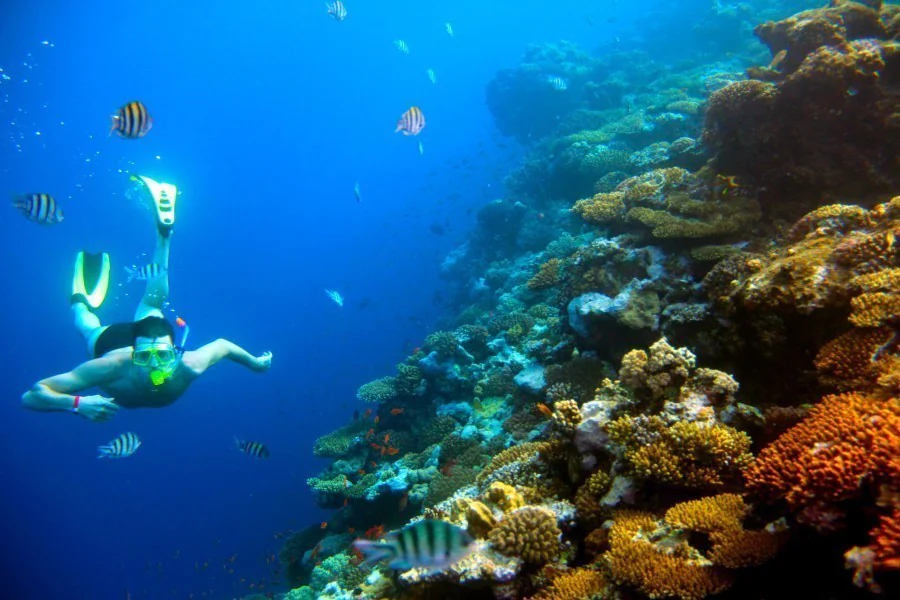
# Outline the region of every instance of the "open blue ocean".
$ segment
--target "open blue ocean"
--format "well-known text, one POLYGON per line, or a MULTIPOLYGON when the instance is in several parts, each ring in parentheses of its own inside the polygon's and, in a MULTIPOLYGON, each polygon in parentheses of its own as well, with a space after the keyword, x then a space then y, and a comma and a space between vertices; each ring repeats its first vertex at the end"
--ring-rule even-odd
MULTIPOLYGON (((567 211, 572 202, 615 187, 578 183, 563 164, 530 170, 537 152, 564 152, 540 144, 579 107, 577 99, 534 121, 526 109, 546 93, 615 94, 609 106, 648 114, 639 94, 668 72, 696 78, 699 64, 737 73, 773 58, 753 35, 752 25, 821 6, 823 2, 593 1, 582 2, 345 1, 346 19, 333 18, 322 0, 79 2, 6 0, 0 13, 0 187, 8 195, 50 193, 66 216, 58 225, 36 224, 8 205, 0 211, 2 361, 0 537, 3 553, 0 598, 14 600, 128 600, 272 598, 308 581, 287 578, 282 546, 293 533, 313 526, 328 533, 342 501, 318 502, 307 482, 333 462, 313 454, 314 440, 356 420, 416 413, 411 404, 369 404, 356 397, 360 385, 394 373, 396 364, 422 357, 429 334, 461 325, 460 313, 477 305, 485 320, 508 313, 514 286, 500 283, 496 273, 561 236, 589 245, 588 228, 567 211), (177 219, 171 239, 170 290, 164 313, 189 323, 188 351, 223 337, 255 355, 273 352, 271 371, 258 374, 226 360, 207 371, 175 404, 159 409, 122 409, 110 422, 96 423, 69 413, 23 410, 21 396, 39 380, 68 371, 89 358, 69 311, 73 263, 78 251, 108 252, 112 262, 110 292, 98 314, 103 324, 132 320, 144 282, 127 282, 125 267, 150 263, 156 237, 152 204, 131 178, 142 175, 178 186, 177 219), (617 71, 590 82, 573 66, 533 74, 541 94, 493 95, 499 72, 518 68, 530 46, 565 40, 600 62, 615 54, 617 71), (473 244, 500 246, 510 220, 491 222, 482 209, 499 198, 519 205, 540 231, 511 250, 480 254, 478 265, 494 272, 458 274, 473 244), (128 102, 142 101, 153 119, 152 131, 136 140, 109 133, 111 115, 128 102), (97 447, 131 431, 144 442, 134 455, 122 460, 97 460, 97 447), (427 124, 417 136, 394 131, 409 108, 420 107, 427 124), (261 461, 236 449, 234 438, 264 443, 272 457, 261 461)), ((646 347, 661 336, 658 324, 639 333, 579 337, 563 326, 577 353, 610 361, 614 370, 627 348, 646 347)), ((466 393, 434 383, 427 402, 490 402, 471 386, 490 377, 488 367, 475 373, 469 364, 455 370, 471 383, 466 393)), ((685 109, 686 116, 658 139, 699 138, 703 119, 685 109)), ((395 449, 376 420, 368 437, 385 435, 382 448, 341 477, 361 475, 395 449)), ((402 518, 384 517, 390 530, 429 506, 407 490, 401 501, 402 518)), ((687 302, 703 272, 679 294, 658 292, 660 316, 668 302, 687 302)), ((655 140, 648 136, 606 143, 616 152, 634 152, 655 140)), ((521 386, 505 396, 514 413, 525 405, 521 386)), ((584 287, 545 302, 562 310, 584 287)), ((711 350, 700 357, 727 371, 730 363, 711 350)), ((546 438, 536 433, 506 439, 505 446, 546 438)), ((517 283, 520 290, 544 260, 537 260, 517 283)), ((530 358, 548 364, 561 358, 534 352, 530 358)), ((538 588, 525 586, 517 597, 530 597, 538 588)), ((714 87, 696 93, 698 107, 714 87)), ((447 478, 455 461, 439 463, 447 478)))

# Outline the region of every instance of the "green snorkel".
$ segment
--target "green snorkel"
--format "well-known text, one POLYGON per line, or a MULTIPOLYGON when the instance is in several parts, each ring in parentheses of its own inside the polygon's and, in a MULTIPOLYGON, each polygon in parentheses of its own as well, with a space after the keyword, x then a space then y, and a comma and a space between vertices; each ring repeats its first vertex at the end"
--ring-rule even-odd
MULTIPOLYGON (((174 359, 172 362, 164 367, 152 370, 149 375, 152 384, 157 387, 162 385, 174 374, 176 362, 174 359)), ((176 324, 182 331, 180 342, 175 348, 176 358, 180 358, 185 353, 185 346, 189 332, 189 326, 181 317, 176 317, 176 324)))

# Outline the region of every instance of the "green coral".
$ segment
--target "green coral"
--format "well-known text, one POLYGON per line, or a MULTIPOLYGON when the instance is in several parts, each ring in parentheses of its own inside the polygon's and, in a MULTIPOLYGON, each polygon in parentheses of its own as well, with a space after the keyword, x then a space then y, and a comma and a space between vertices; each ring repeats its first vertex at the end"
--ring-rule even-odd
POLYGON ((357 393, 357 398, 367 402, 385 402, 397 396, 398 394, 397 387, 398 379, 392 376, 386 376, 365 384, 358 388, 357 393))
POLYGON ((346 457, 350 453, 357 435, 366 427, 364 422, 359 421, 334 431, 319 438, 315 442, 313 448, 314 455, 319 457, 342 458, 346 457))
POLYGON ((352 562, 350 557, 342 552, 324 559, 321 563, 314 568, 310 580, 310 588, 320 592, 331 582, 336 582, 345 590, 352 590, 365 580, 365 574, 352 562))

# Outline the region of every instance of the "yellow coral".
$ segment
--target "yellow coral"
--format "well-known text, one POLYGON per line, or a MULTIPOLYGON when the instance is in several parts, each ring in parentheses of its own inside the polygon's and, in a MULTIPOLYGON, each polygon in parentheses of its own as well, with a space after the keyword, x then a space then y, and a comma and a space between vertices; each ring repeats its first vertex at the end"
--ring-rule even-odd
POLYGON ((599 521, 603 513, 600 503, 600 499, 609 491, 611 480, 608 474, 602 470, 594 473, 580 486, 575 495, 574 503, 576 507, 579 520, 584 522, 591 521, 599 521))
POLYGON ((616 581, 633 586, 651 598, 677 597, 683 600, 698 600, 727 589, 733 582, 733 577, 727 570, 695 557, 687 555, 690 548, 683 544, 670 553, 664 553, 652 543, 651 536, 657 528, 656 520, 647 513, 621 511, 616 513, 609 535, 610 549, 604 555, 604 559, 616 581))
POLYGON ((502 554, 521 558, 527 563, 540 565, 555 560, 559 555, 559 541, 561 534, 554 513, 542 507, 526 506, 507 515, 490 533, 491 546, 502 554))
POLYGON ((717 565, 729 568, 739 568, 759 565, 773 557, 781 547, 784 540, 782 535, 761 531, 748 531, 743 528, 742 521, 749 509, 740 496, 735 494, 721 494, 675 505, 666 512, 665 520, 670 526, 709 534, 710 548, 706 557, 717 565))
POLYGON ((896 323, 900 317, 900 297, 895 293, 877 292, 863 294, 852 299, 850 303, 851 309, 850 322, 857 327, 879 327, 896 323))
POLYGON ((533 291, 546 289, 557 285, 561 280, 560 269, 561 261, 557 258, 551 258, 540 266, 538 271, 527 283, 527 287, 533 291))
POLYGON ((533 597, 532 600, 586 600, 604 592, 607 582, 601 573, 585 568, 569 571, 555 578, 549 588, 543 590, 533 597))
POLYGON ((716 423, 679 421, 669 427, 659 416, 633 418, 629 416, 623 416, 607 425, 606 429, 612 441, 624 447, 624 456, 628 467, 634 475, 657 482, 692 487, 716 487, 735 477, 753 461, 749 451, 751 440, 746 434, 728 426, 716 423))
POLYGON ((612 192, 610 193, 599 193, 588 199, 584 199, 577 201, 571 210, 579 215, 586 221, 590 223, 601 224, 607 223, 615 220, 621 217, 625 210, 625 205, 623 201, 621 192, 612 192))
POLYGON ((474 501, 469 503, 466 510, 467 530, 474 538, 486 538, 492 529, 496 526, 497 522, 489 508, 481 502, 474 501))
POLYGON ((485 494, 486 498, 493 503, 505 513, 521 508, 525 505, 525 501, 522 495, 512 486, 500 481, 496 481, 491 484, 485 494))
POLYGON ((554 403, 551 417, 556 429, 566 434, 573 435, 582 418, 578 404, 573 400, 562 400, 554 403))

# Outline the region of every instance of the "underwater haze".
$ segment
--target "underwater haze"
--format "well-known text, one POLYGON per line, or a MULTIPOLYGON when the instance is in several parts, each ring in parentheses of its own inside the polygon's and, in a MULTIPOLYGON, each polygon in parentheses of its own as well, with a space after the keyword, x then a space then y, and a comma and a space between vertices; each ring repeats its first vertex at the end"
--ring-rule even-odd
POLYGON ((0 116, 3 186, 10 194, 41 190, 53 194, 65 212, 64 224, 39 228, 9 209, 0 219, 7 286, 4 396, 4 463, 3 526, 5 597, 103 599, 145 598, 231 597, 235 580, 279 580, 264 558, 280 548, 272 534, 323 520, 304 481, 319 468, 310 446, 358 407, 355 389, 402 359, 404 340, 420 341, 439 317, 437 265, 472 220, 465 211, 492 199, 508 156, 492 146, 493 127, 484 103, 484 85, 497 69, 515 62, 527 43, 564 37, 589 43, 610 36, 548 3, 408 2, 354 3, 345 22, 329 19, 322 2, 13 2, 1 9, 0 116), (175 404, 162 410, 123 411, 102 426, 66 414, 24 413, 17 398, 38 379, 69 370, 87 357, 68 309, 73 259, 78 250, 109 251, 113 262, 112 295, 99 313, 104 323, 130 319, 142 291, 138 282, 126 286, 123 265, 140 264, 153 250, 152 214, 126 197, 131 173, 175 183, 179 190, 171 263, 171 309, 190 323, 192 347, 225 336, 255 353, 274 352, 273 370, 260 376, 231 365, 220 365, 175 404), (148 105, 155 123, 151 134, 139 141, 107 136, 110 114, 134 98, 148 105), (130 429, 139 433, 144 445, 131 459, 109 463, 95 460, 95 447, 130 429), (393 133, 395 121, 412 104, 423 106, 429 120, 420 157, 414 140, 393 133), (232 436, 264 440, 273 453, 269 462, 256 462, 234 450, 232 436), (324 295, 323 288, 340 290, 348 302, 341 310, 324 295), (464 179, 450 166, 468 155, 474 164, 464 179), (404 56, 391 41, 407 39, 412 52, 404 56), (222 561, 236 554, 233 576, 223 570, 222 561), (442 236, 428 230, 433 223, 448 224, 442 236), (475 157, 478 142, 489 145, 490 153, 475 157), (356 203, 352 186, 359 181, 363 200, 356 203), (429 67, 440 78, 433 86, 425 72, 429 67), (455 26, 452 40, 444 31, 445 21, 455 26))
MULTIPOLYGON (((775 126, 775 109, 740 113, 809 66, 788 39, 753 29, 826 4, 825 0, 521 2, 324 0, 81 2, 6 0, 0 12, 0 182, 8 197, 50 193, 65 217, 54 225, 9 205, 0 210, 4 294, 2 478, 0 537, 4 558, 0 600, 310 599, 400 597, 409 585, 449 583, 440 577, 364 584, 354 537, 377 539, 419 515, 457 520, 450 497, 480 498, 496 517, 474 538, 517 564, 495 563, 516 576, 513 597, 570 598, 548 592, 559 573, 601 571, 644 597, 702 598, 734 585, 735 597, 774 597, 761 584, 790 572, 786 558, 755 582, 738 569, 760 566, 784 546, 790 556, 829 551, 806 536, 793 548, 780 537, 751 558, 742 555, 701 592, 655 587, 616 563, 615 549, 590 537, 613 512, 584 516, 585 481, 629 479, 618 500, 656 514, 708 491, 782 499, 743 471, 827 392, 857 390, 816 375, 818 350, 847 330, 848 293, 818 321, 801 320, 815 310, 740 297, 740 286, 809 230, 823 236, 868 224, 882 255, 893 258, 894 230, 879 226, 897 179, 894 143, 848 132, 804 122, 801 109, 775 126), (111 420, 97 424, 76 413, 25 411, 21 397, 40 380, 69 371, 89 358, 70 309, 73 264, 79 251, 110 253, 110 292, 97 314, 104 325, 132 320, 145 282, 128 280, 126 268, 151 263, 156 235, 154 202, 136 175, 174 184, 178 191, 164 316, 189 324, 188 351, 225 337, 257 357, 272 351, 271 369, 259 374, 227 361, 215 366, 170 406, 119 410, 111 420), (690 428, 700 412, 730 448, 679 464, 675 480, 641 473, 632 449, 609 450, 644 438, 633 432, 580 444, 575 431, 605 390, 621 403, 604 414, 647 423, 682 390, 610 387, 632 352, 664 343, 670 365, 683 359, 682 384, 707 377, 728 400, 700 409, 686 401, 664 416, 690 428), (527 442, 564 446, 577 477, 534 466, 559 500, 533 481, 487 478, 503 467, 490 458, 527 442), (555 515, 548 527, 558 533, 544 554, 503 545, 504 503, 555 515), (135 100, 147 107, 153 127, 130 140, 109 128, 118 110, 135 100), (849 225, 803 214, 838 200, 872 210, 849 225), (143 442, 130 457, 98 461, 97 448, 131 431, 143 442), (817 146, 808 151, 792 141, 794 122, 817 146), (789 414, 776 426, 763 418, 772 403, 789 414), (772 309, 751 325, 736 322, 760 305, 772 309), (532 581, 524 564, 551 567, 532 581), (513 491, 496 502, 497 481, 513 491)), ((900 20, 875 0, 824 17, 840 51, 867 56, 836 95, 854 106, 809 115, 846 115, 882 96, 865 86, 893 85, 886 47, 900 20)), ((895 576, 900 564, 867 538, 876 498, 899 498, 900 480, 857 494, 835 495, 866 506, 840 515, 863 534, 841 536, 827 563, 842 598, 875 591, 882 570, 895 576)), ((792 505, 754 514, 752 535, 771 533, 779 516, 795 528, 816 511, 792 505)), ((864 321, 881 336, 861 364, 897 353, 897 316, 864 321)), ((496 570, 471 599, 500 597, 496 570)), ((798 98, 833 98, 812 85, 798 98)), ((453 581, 434 598, 466 593, 453 581)))

